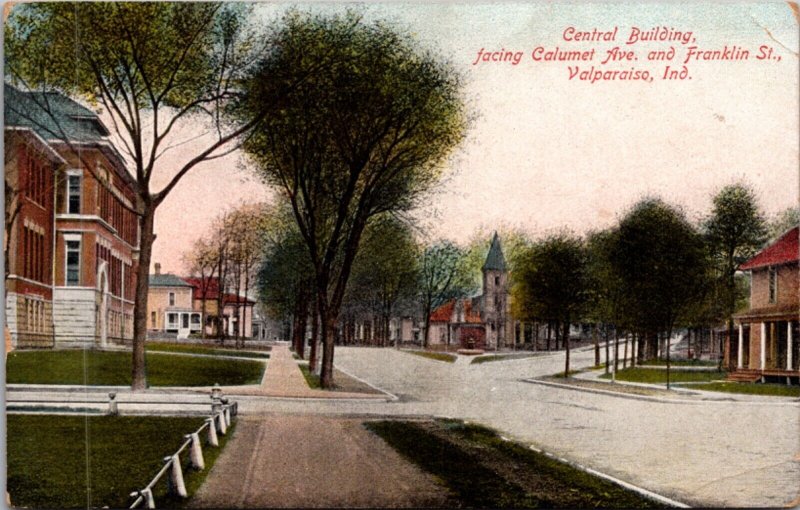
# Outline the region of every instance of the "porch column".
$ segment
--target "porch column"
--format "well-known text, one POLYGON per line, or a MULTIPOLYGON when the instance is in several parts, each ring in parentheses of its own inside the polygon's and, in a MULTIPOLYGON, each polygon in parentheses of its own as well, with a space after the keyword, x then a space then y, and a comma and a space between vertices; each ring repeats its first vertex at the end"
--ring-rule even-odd
POLYGON ((743 364, 743 324, 740 323, 738 329, 738 340, 737 363, 737 368, 741 369, 743 364))
POLYGON ((787 367, 786 365, 787 370, 791 370, 793 365, 793 361, 792 356, 793 352, 792 323, 790 319, 787 323, 787 367))
POLYGON ((766 346, 766 333, 767 331, 765 322, 760 322, 760 330, 761 334, 760 341, 760 369, 763 370, 765 369, 766 353, 765 354, 766 346))

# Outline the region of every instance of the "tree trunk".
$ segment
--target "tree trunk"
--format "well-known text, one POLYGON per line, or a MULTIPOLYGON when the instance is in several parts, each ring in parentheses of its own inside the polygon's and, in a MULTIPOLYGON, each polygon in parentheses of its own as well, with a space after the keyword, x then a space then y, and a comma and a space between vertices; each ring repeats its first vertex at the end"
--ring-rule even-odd
POLYGON ((565 368, 564 377, 567 378, 569 377, 570 362, 570 342, 569 335, 570 321, 568 320, 563 323, 563 333, 562 343, 565 348, 565 368))
POLYGON ((547 351, 551 351, 551 324, 548 320, 547 325, 547 330, 546 347, 547 351))
POLYGON ((423 309, 424 317, 424 329, 425 329, 423 337, 423 348, 427 348, 429 343, 430 327, 430 322, 431 306, 427 305, 423 309))
POLYGON ((600 350, 597 327, 597 323, 592 324, 592 333, 594 346, 595 356, 595 366, 600 366, 600 350))
POLYGON ((309 371, 312 373, 318 373, 317 367, 318 363, 318 354, 319 332, 319 317, 316 312, 316 308, 315 306, 311 318, 311 338, 309 360, 309 371))
POLYGON ((623 369, 627 369, 628 357, 628 351, 629 335, 626 334, 624 341, 623 358, 623 369))
POLYGON ((333 375, 333 367, 335 318, 328 310, 323 315, 322 325, 323 360, 320 375, 320 384, 323 389, 333 389, 334 384, 333 375))
POLYGON ((137 278, 134 311, 134 324, 132 352, 132 383, 131 387, 133 391, 141 391, 147 388, 145 346, 147 331, 147 310, 149 287, 149 271, 152 254, 152 246, 155 239, 153 232, 155 208, 152 204, 145 204, 144 213, 139 219, 140 235, 140 246, 139 259, 136 274, 137 278))
POLYGON ((614 350, 614 373, 618 372, 619 360, 619 335, 617 331, 615 329, 615 336, 614 334, 615 339, 614 350))
POLYGON ((608 324, 606 324, 604 328, 605 348, 605 374, 609 374, 610 370, 609 371, 610 365, 610 340, 609 335, 608 324))

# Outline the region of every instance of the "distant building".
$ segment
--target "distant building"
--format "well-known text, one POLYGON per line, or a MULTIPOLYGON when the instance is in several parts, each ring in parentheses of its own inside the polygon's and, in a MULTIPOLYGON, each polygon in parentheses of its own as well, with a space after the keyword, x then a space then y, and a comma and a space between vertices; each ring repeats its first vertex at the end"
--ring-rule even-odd
POLYGON ((135 182, 127 170, 123 159, 108 138, 110 133, 95 113, 62 94, 23 92, 6 83, 4 107, 7 139, 10 130, 29 141, 21 144, 22 137, 11 142, 15 147, 35 147, 37 156, 18 162, 29 175, 31 190, 38 198, 31 198, 28 204, 42 209, 37 213, 29 212, 12 234, 15 238, 15 265, 14 292, 6 301, 6 308, 16 333, 12 332, 12 340, 19 347, 28 346, 85 347, 130 342, 133 335, 133 312, 139 241, 137 216, 133 212, 135 182), (29 297, 20 297, 20 293, 30 296, 32 291, 42 296, 39 304, 29 297), (48 304, 47 285, 52 291, 52 305, 48 304), (45 219, 52 215, 55 219, 45 226, 45 219), (31 290, 37 284, 40 290, 31 290))
POLYGON ((155 274, 149 276, 148 313, 148 332, 153 333, 160 332, 175 334, 176 338, 186 338, 192 333, 199 333, 201 329, 201 314, 193 311, 193 286, 184 280, 172 274, 160 274, 160 263, 154 264, 155 274))
POLYGON ((738 268, 751 274, 750 298, 750 309, 734 316, 738 334, 727 341, 726 356, 731 365, 737 367, 734 377, 750 381, 762 378, 784 378, 788 380, 800 378, 800 245, 798 238, 800 227, 795 227, 738 268))
POLYGON ((482 293, 474 297, 449 301, 432 311, 430 318, 430 326, 429 345, 454 345, 460 348, 494 348, 507 346, 514 341, 515 327, 510 312, 510 298, 508 272, 499 237, 495 232, 485 262, 482 267, 482 293))
POLYGON ((193 287, 193 311, 201 312, 205 303, 206 325, 206 336, 219 336, 217 329, 219 324, 227 337, 233 337, 240 336, 246 338, 253 338, 254 305, 256 304, 254 300, 223 291, 220 297, 219 278, 208 278, 204 280, 197 277, 187 277, 183 279, 193 287), (220 300, 222 304, 222 313, 219 312, 220 300))

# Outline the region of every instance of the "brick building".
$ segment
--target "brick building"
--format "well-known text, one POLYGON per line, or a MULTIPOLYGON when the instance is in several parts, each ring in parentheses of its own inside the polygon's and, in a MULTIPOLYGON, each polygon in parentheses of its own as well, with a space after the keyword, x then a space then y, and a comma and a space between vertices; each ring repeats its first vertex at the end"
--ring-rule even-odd
POLYGON ((783 379, 789 382, 800 378, 800 245, 798 241, 799 227, 795 227, 742 265, 739 270, 750 272, 751 280, 750 309, 735 316, 738 333, 725 347, 730 365, 737 367, 733 377, 743 380, 783 379))
MULTIPOLYGON (((51 167, 47 172, 52 180, 50 197, 53 219, 42 237, 48 240, 44 263, 52 291, 51 344, 60 347, 106 346, 109 342, 122 343, 132 340, 136 263, 139 241, 137 216, 131 211, 134 204, 133 181, 123 159, 108 139, 110 133, 95 113, 61 94, 23 92, 5 84, 5 114, 7 129, 32 132, 60 158, 59 168, 51 167)), ((27 244, 15 246, 15 257, 25 259, 30 256, 27 244)), ((7 309, 11 315, 12 302, 7 298, 7 309)), ((30 248, 36 251, 38 241, 34 240, 30 248)), ((30 166, 28 171, 36 172, 35 166, 30 166)))

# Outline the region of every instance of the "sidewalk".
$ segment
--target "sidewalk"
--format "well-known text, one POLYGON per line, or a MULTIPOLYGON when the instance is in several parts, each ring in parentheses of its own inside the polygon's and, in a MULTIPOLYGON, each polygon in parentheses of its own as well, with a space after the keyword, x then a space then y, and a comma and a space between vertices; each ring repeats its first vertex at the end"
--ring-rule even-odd
POLYGON ((259 386, 234 386, 224 387, 225 395, 267 396, 271 397, 317 399, 343 399, 382 400, 393 399, 389 394, 382 395, 376 394, 341 392, 313 389, 309 387, 296 361, 289 350, 288 345, 277 345, 272 348, 265 375, 259 386))

